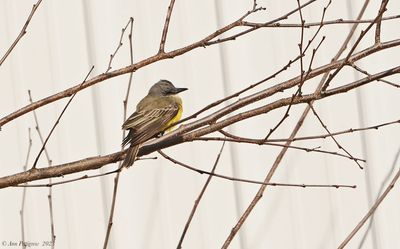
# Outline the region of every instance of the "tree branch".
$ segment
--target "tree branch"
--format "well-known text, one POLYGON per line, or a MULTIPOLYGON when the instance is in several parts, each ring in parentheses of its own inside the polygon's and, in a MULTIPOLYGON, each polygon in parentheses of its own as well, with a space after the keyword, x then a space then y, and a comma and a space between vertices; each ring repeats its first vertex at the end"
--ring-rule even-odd
POLYGON ((344 248, 365 223, 375 212, 379 206, 393 188, 400 176, 400 169, 393 178, 391 182, 387 187, 381 196, 376 200, 374 204, 367 213, 360 221, 347 237, 344 240, 339 246, 338 249, 340 249, 344 248))
POLYGON ((3 64, 6 59, 11 53, 12 51, 21 39, 27 32, 27 28, 33 16, 40 5, 42 1, 43 0, 38 0, 36 4, 34 4, 30 13, 22 29, 17 37, 0 60, 0 66, 3 64))
MULTIPOLYGON (((160 138, 150 141, 142 146, 139 151, 138 156, 143 156, 161 149, 185 142, 193 141, 196 138, 219 130, 229 125, 252 117, 258 115, 266 113, 278 108, 291 104, 291 97, 275 101, 267 105, 244 112, 238 114, 221 121, 200 129, 194 130, 198 127, 199 121, 186 125, 182 126, 176 130, 160 138)), ((31 181, 53 177, 58 177, 69 174, 89 170, 98 169, 104 165, 117 162, 125 158, 125 151, 98 157, 93 157, 77 161, 50 167, 37 169, 33 168, 30 170, 12 175, 6 176, 0 178, 0 188, 8 187, 31 181)), ((315 93, 296 97, 293 101, 293 104, 297 104, 306 103, 338 94, 347 92, 380 78, 395 74, 400 73, 400 66, 373 75, 345 85, 340 87, 335 88, 319 94, 315 93)), ((209 123, 208 119, 204 118, 200 122, 209 123)))

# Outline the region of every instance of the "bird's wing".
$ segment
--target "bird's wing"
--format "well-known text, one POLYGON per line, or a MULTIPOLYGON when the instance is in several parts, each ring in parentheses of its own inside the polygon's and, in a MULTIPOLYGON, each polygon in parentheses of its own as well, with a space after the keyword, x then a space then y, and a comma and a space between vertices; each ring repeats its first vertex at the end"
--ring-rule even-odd
POLYGON ((162 131, 168 123, 170 121, 176 116, 179 110, 179 104, 171 104, 166 107, 159 108, 155 108, 150 110, 144 110, 138 111, 132 114, 123 124, 122 129, 130 129, 128 136, 124 140, 123 144, 131 143, 132 144, 138 144, 143 142, 151 138, 162 131))

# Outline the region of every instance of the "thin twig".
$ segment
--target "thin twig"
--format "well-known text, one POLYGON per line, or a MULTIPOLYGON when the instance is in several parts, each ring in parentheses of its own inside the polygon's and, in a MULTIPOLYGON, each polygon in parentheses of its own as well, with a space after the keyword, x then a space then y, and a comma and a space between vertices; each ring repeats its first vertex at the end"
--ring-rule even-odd
POLYGON ((110 213, 107 229, 105 238, 103 246, 103 249, 105 249, 107 248, 113 222, 114 213, 116 200, 117 193, 119 181, 120 173, 122 169, 123 168, 118 168, 117 173, 117 174, 114 179, 113 197, 112 198, 110 213))
MULTIPOLYGON (((113 54, 110 54, 110 57, 107 69, 105 73, 108 73, 112 68, 112 64, 113 60, 121 47, 122 47, 123 43, 122 41, 124 36, 125 32, 130 24, 132 29, 133 18, 131 17, 128 22, 125 26, 126 27, 122 28, 119 42, 113 54)), ((133 64, 133 62, 130 63, 133 64)))
POLYGON ((165 47, 166 39, 170 22, 170 20, 174 5, 175 1, 176 0, 171 0, 169 5, 168 8, 165 21, 163 30, 162 34, 159 48, 159 52, 160 54, 165 52, 165 47))
POLYGON ((266 183, 261 181, 251 180, 240 178, 233 177, 220 174, 216 173, 213 173, 196 168, 189 165, 181 162, 165 154, 163 151, 159 150, 158 153, 164 157, 166 159, 177 165, 179 165, 192 171, 194 171, 200 174, 212 175, 213 176, 218 178, 236 182, 241 182, 268 186, 287 187, 296 187, 305 188, 309 187, 316 188, 356 188, 356 185, 335 185, 313 184, 300 184, 278 183, 272 182, 266 183))
MULTIPOLYGON (((60 114, 53 126, 45 140, 36 158, 32 167, 32 169, 35 169, 40 156, 44 150, 47 143, 50 137, 58 124, 60 120, 63 115, 76 94, 76 91, 70 98, 69 100, 60 114)), ((90 74, 94 68, 94 66, 92 66, 85 78, 81 84, 82 85, 85 83, 90 74)))
POLYGON ((375 42, 376 45, 379 45, 381 42, 381 29, 382 17, 385 11, 386 11, 386 7, 389 1, 387 0, 382 0, 382 1, 376 22, 375 42))
POLYGON ((345 247, 348 243, 360 229, 370 217, 374 214, 376 210, 389 193, 393 188, 400 176, 400 168, 399 170, 393 178, 391 182, 387 187, 381 196, 376 200, 374 204, 367 213, 354 228, 339 246, 338 249, 341 249, 345 247))
POLYGON ((34 4, 30 13, 26 21, 19 34, 15 40, 11 45, 3 56, 0 60, 0 66, 3 64, 6 59, 11 53, 12 51, 21 39, 27 32, 27 28, 33 16, 40 5, 42 1, 43 0, 38 0, 36 4, 34 4))
MULTIPOLYGON (((14 187, 25 187, 23 188, 32 187, 51 187, 74 182, 88 179, 100 177, 112 174, 117 173, 119 169, 118 169, 116 170, 115 170, 99 174, 91 175, 87 175, 87 174, 80 177, 62 181, 47 183, 49 184, 25 184, 13 186, 14 187)), ((159 158, 155 157, 148 157, 146 158, 138 158, 134 161, 145 160, 155 160, 159 158)))
MULTIPOLYGON (((373 23, 376 19, 355 20, 335 19, 337 20, 331 20, 322 22, 314 22, 304 23, 304 29, 305 28, 318 27, 331 25, 350 24, 368 24, 373 23)), ((281 22, 270 23, 264 24, 266 23, 260 23, 244 21, 242 26, 254 27, 275 28, 300 28, 303 26, 302 24, 294 23, 279 23, 281 22)), ((399 19, 400 15, 391 15, 393 16, 382 17, 381 21, 386 21, 390 20, 399 19)))
MULTIPOLYGON (((119 165, 117 170, 117 174, 114 179, 114 185, 113 194, 112 198, 108 224, 104 242, 103 247, 103 249, 106 249, 108 245, 109 238, 111 233, 116 202, 117 194, 119 183, 119 179, 122 168, 121 167, 121 162, 120 160, 119 165)), ((129 98, 129 94, 133 77, 133 72, 131 72, 129 76, 128 84, 125 96, 125 98, 123 101, 123 121, 127 120, 126 119, 127 113, 127 106, 129 98)), ((130 32, 128 36, 129 40, 130 58, 131 66, 133 63, 133 46, 132 42, 133 26, 133 18, 131 17, 128 23, 123 30, 124 32, 130 23, 130 32)), ((125 131, 123 128, 122 133, 122 140, 125 136, 125 131)), ((122 35, 121 37, 120 43, 122 46, 122 35)), ((123 150, 123 147, 120 149, 123 150)))
MULTIPOLYGON (((384 190, 385 186, 390 180, 391 174, 392 176, 396 169, 396 166, 400 157, 400 148, 399 148, 394 158, 391 168, 387 173, 385 179, 381 182, 380 187, 377 193, 377 199, 381 195, 384 190)), ((367 227, 364 231, 364 233, 362 239, 361 239, 357 248, 360 249, 364 248, 363 246, 368 236, 367 236, 371 230, 373 224, 374 218, 374 216, 371 216, 369 223, 367 227)))
MULTIPOLYGON (((51 248, 54 249, 55 245, 55 239, 56 239, 54 223, 53 207, 52 196, 52 188, 50 187, 49 186, 47 198, 48 197, 49 210, 50 220, 51 239, 52 243, 51 244, 51 248)), ((44 146, 44 150, 46 158, 48 163, 48 167, 52 166, 52 161, 50 157, 46 147, 44 145, 44 141, 39 124, 38 118, 35 110, 34 109, 33 114, 35 122, 35 128, 39 136, 42 146, 44 146)), ((31 92, 32 91, 28 90, 29 99, 30 103, 33 103, 31 92)), ((52 180, 53 179, 49 178, 48 181, 51 186, 52 180)))
POLYGON ((116 173, 118 172, 118 170, 114 170, 109 172, 99 174, 91 175, 84 175, 80 177, 62 181, 48 183, 46 184, 26 184, 13 186, 16 187, 30 188, 33 187, 35 188, 40 187, 38 188, 45 187, 50 187, 66 184, 78 181, 87 179, 100 177, 116 173))
MULTIPOLYGON (((24 188, 22 194, 22 199, 20 212, 20 216, 21 234, 21 240, 24 241, 25 241, 25 231, 24 212, 26 196, 26 192, 27 190, 28 189, 24 188)), ((26 171, 28 164, 29 159, 32 146, 31 131, 30 127, 29 129, 28 127, 28 146, 27 153, 25 161, 23 168, 23 171, 26 171)), ((26 248, 26 244, 24 243, 22 243, 22 248, 24 249, 26 248)))
POLYGON ((220 149, 216 159, 212 168, 211 173, 208 177, 200 193, 195 201, 194 205, 188 218, 181 236, 177 246, 177 249, 181 249, 182 248, 182 244, 188 229, 196 211, 199 204, 209 184, 217 166, 225 144, 225 140, 223 142, 220 149))
MULTIPOLYGON (((351 63, 351 65, 349 65, 359 72, 365 74, 363 75, 371 76, 371 74, 367 72, 368 71, 362 69, 356 65, 354 64, 356 63, 351 63)), ((400 85, 389 81, 384 79, 380 79, 376 80, 379 81, 394 87, 399 88, 400 88, 400 85)))
POLYGON ((320 139, 324 139, 331 136, 336 136, 355 132, 359 132, 369 130, 378 130, 379 128, 395 124, 400 124, 400 119, 398 120, 397 120, 380 124, 366 127, 358 128, 352 128, 340 131, 334 132, 330 134, 317 135, 311 136, 297 137, 290 140, 288 139, 280 139, 282 138, 274 139, 270 139, 266 141, 268 142, 279 142, 294 141, 307 140, 320 139))
POLYGON ((260 145, 266 145, 270 146, 287 148, 291 149, 300 150, 306 152, 312 152, 332 155, 346 158, 363 162, 365 162, 365 160, 361 158, 357 158, 336 152, 337 151, 329 151, 320 149, 320 146, 319 146, 315 148, 309 148, 297 146, 281 144, 266 142, 263 140, 253 139, 235 136, 235 137, 231 136, 227 136, 228 132, 224 132, 223 134, 230 138, 216 137, 203 137, 195 138, 194 141, 225 141, 238 143, 242 143, 260 145))
MULTIPOLYGON (((223 38, 212 40, 206 42, 205 45, 211 45, 220 43, 228 41, 234 40, 242 36, 252 32, 262 27, 260 24, 260 26, 256 25, 258 26, 250 27, 249 29, 242 31, 230 36, 223 38)), ((276 23, 282 20, 288 19, 292 14, 296 13, 299 9, 299 8, 296 8, 277 18, 267 22, 266 22, 261 25, 268 25, 276 23)), ((318 0, 310 0, 299 7, 302 9, 313 3, 317 1, 318 0)), ((257 8, 251 11, 253 13, 260 10, 265 10, 265 8, 257 8)), ((240 26, 244 26, 244 17, 241 21, 241 22, 240 26)), ((250 14, 250 10, 248 13, 250 14)))
POLYGON ((301 88, 304 82, 304 74, 305 72, 303 68, 303 50, 304 32, 304 25, 305 21, 303 18, 302 11, 300 7, 300 0, 297 0, 298 9, 300 21, 302 26, 301 25, 300 38, 300 43, 298 44, 300 57, 300 76, 299 93, 297 94, 302 95, 302 93, 301 88))
POLYGON ((331 133, 327 126, 322 120, 311 103, 309 103, 309 106, 321 125, 329 135, 340 150, 343 150, 349 157, 351 159, 357 164, 360 169, 364 169, 363 168, 359 162, 352 156, 348 150, 343 147, 331 133))

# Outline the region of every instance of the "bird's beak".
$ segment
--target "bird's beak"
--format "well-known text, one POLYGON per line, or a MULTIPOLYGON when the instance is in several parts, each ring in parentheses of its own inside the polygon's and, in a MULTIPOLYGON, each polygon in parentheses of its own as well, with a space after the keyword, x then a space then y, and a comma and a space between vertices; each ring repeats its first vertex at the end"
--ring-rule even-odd
POLYGON ((188 90, 188 88, 175 88, 175 94, 188 90))

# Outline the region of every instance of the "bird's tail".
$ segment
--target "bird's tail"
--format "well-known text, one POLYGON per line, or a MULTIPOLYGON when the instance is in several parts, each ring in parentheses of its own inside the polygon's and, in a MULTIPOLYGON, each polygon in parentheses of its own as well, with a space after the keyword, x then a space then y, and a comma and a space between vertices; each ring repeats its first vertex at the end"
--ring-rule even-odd
POLYGON ((126 156, 122 164, 122 167, 126 167, 127 168, 133 165, 134 162, 139 150, 139 145, 133 145, 135 146, 131 146, 128 148, 126 156))

